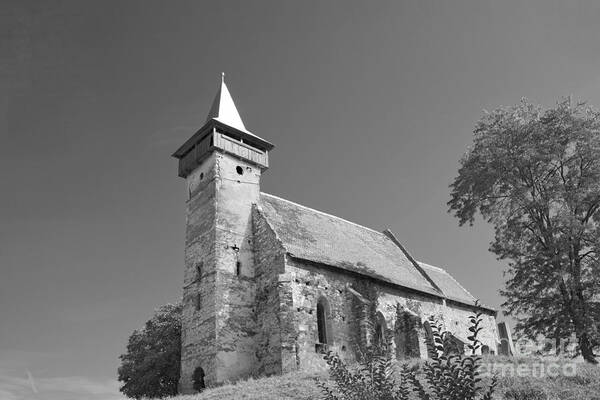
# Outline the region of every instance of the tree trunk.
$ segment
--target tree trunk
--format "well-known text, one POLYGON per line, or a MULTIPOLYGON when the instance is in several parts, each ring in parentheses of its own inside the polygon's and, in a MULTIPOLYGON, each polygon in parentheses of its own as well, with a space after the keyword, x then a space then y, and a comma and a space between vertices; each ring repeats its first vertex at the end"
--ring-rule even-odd
POLYGON ((579 346, 583 359, 586 361, 593 364, 599 364, 595 357, 592 346, 589 340, 587 333, 582 333, 580 336, 578 333, 578 338, 579 346))
POLYGON ((593 352, 593 347, 585 328, 586 315, 582 315, 582 308, 574 304, 576 299, 569 295, 565 282, 562 279, 559 283, 559 288, 563 298, 566 307, 569 313, 574 326, 574 330, 576 335, 581 353, 584 360, 593 364, 598 364, 598 363, 593 352))

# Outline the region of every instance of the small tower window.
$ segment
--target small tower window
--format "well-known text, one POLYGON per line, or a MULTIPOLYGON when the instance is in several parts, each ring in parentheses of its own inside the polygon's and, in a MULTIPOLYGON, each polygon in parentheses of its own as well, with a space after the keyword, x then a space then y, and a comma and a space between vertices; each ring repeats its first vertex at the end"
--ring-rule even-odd
POLYGON ((203 264, 204 263, 200 262, 196 265, 196 282, 198 282, 201 280, 203 264))
POLYGON ((236 263, 236 275, 239 276, 241 275, 241 263, 242 262, 238 261, 236 263))
POLYGON ((196 310, 200 310, 201 309, 202 301, 201 295, 199 292, 196 296, 195 302, 195 306, 196 310))
POLYGON ((239 175, 243 175, 244 171, 242 167, 241 166, 237 166, 236 169, 237 174, 239 175))

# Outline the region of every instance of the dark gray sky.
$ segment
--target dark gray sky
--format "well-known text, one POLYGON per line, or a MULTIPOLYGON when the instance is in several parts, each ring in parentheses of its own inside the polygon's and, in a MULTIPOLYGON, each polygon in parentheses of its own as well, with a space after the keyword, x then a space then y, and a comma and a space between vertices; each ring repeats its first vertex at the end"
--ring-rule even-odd
POLYGON ((185 188, 170 154, 203 123, 223 71, 247 128, 275 144, 270 169, 263 177, 262 190, 377 229, 391 228, 417 259, 446 268, 478 298, 499 307, 503 267, 487 250, 492 231, 480 221, 474 228, 460 228, 446 210, 450 182, 456 173, 459 159, 471 141, 473 127, 483 110, 516 103, 523 96, 547 106, 566 94, 600 105, 600 2, 414 1, 295 1, 70 1, 30 2, 0 1, 0 399, 116 399, 118 357, 131 331, 144 323, 155 307, 180 297, 183 272, 185 188))

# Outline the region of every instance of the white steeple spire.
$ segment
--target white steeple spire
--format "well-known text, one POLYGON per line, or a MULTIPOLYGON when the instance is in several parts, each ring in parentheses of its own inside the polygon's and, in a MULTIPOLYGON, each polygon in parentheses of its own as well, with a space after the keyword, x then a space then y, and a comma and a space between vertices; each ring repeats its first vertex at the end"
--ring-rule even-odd
POLYGON ((229 91, 224 81, 225 73, 222 71, 221 78, 221 83, 210 110, 207 117, 207 122, 213 119, 215 119, 222 123, 242 131, 246 131, 245 126, 239 114, 229 91))

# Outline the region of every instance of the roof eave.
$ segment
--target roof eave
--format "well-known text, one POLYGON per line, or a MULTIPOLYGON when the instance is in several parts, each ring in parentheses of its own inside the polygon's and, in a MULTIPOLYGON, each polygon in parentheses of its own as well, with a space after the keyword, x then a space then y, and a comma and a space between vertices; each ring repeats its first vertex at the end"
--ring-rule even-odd
POLYGON ((247 143, 255 146, 266 151, 270 151, 274 146, 273 144, 255 135, 248 131, 239 129, 226 124, 215 118, 212 118, 206 122, 203 126, 172 154, 172 157, 177 158, 183 157, 193 146, 197 142, 210 133, 211 129, 216 127, 228 132, 239 136, 247 143))
POLYGON ((465 300, 463 300, 451 297, 447 297, 446 300, 452 302, 456 303, 476 309, 481 309, 489 311, 495 314, 496 315, 497 314, 499 310, 490 306, 488 306, 484 304, 478 303, 480 304, 475 304, 475 299, 472 303, 465 300))
POLYGON ((482 304, 476 305, 474 301, 472 303, 462 300, 441 295, 435 291, 427 291, 407 285, 403 285, 371 275, 345 269, 331 264, 327 264, 309 259, 298 256, 286 250, 286 255, 294 259, 308 262, 314 264, 322 265, 342 271, 347 273, 359 275, 380 282, 390 285, 397 288, 419 293, 440 299, 456 303, 475 309, 481 309, 493 312, 495 314, 497 314, 498 310, 482 304))
POLYGON ((368 274, 343 268, 333 264, 325 263, 302 257, 294 254, 286 250, 286 254, 290 257, 295 259, 305 261, 314 264, 325 266, 348 273, 357 275, 388 284, 398 288, 405 289, 415 292, 426 294, 440 299, 445 299, 447 298, 439 294, 435 290, 428 291, 421 289, 408 285, 402 285, 386 279, 381 278, 372 274, 368 274))

